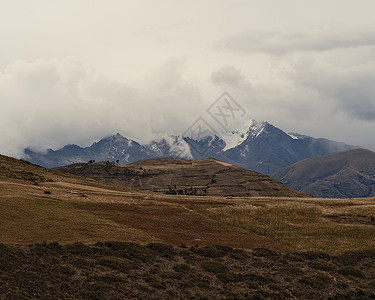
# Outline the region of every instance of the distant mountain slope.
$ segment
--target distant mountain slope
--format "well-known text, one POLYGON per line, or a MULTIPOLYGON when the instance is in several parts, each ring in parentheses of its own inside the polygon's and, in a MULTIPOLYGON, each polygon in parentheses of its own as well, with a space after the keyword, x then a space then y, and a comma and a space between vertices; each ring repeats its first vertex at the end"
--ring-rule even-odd
POLYGON ((56 151, 50 149, 45 153, 40 153, 34 152, 29 149, 25 149, 26 159, 34 163, 45 167, 52 168, 58 166, 71 164, 77 162, 85 162, 91 160, 97 160, 99 161, 108 160, 112 161, 121 158, 121 162, 136 161, 148 157, 152 157, 152 151, 133 140, 128 139, 118 134, 101 139, 99 142, 94 143, 89 147, 83 148, 76 145, 67 145, 56 151))
POLYGON ((268 175, 278 171, 285 167, 305 158, 333 153, 353 149, 357 147, 321 138, 317 139, 305 136, 293 137, 276 127, 267 122, 263 122, 256 128, 252 131, 249 131, 246 139, 239 145, 225 152, 225 156, 245 168, 254 170, 268 175))
POLYGON ((56 151, 50 149, 45 153, 34 152, 29 149, 25 149, 25 159, 29 161, 49 168, 81 162, 87 162, 91 160, 117 162, 125 164, 144 159, 169 157, 176 158, 197 159, 211 157, 268 175, 276 172, 302 159, 314 156, 324 155, 354 149, 358 147, 324 139, 318 139, 297 134, 288 134, 267 122, 251 121, 239 131, 225 132, 219 137, 215 135, 196 140, 185 136, 165 136, 146 145, 142 145, 119 134, 104 138, 91 146, 84 148, 74 145, 68 145, 56 151))
POLYGON ((333 198, 371 197, 375 196, 375 153, 371 151, 362 149, 357 149, 324 156, 305 159, 294 164, 273 175, 274 178, 295 189, 312 195, 318 197, 333 198))
POLYGON ((170 194, 232 196, 271 196, 302 197, 306 195, 295 191, 265 175, 210 158, 193 160, 165 158, 163 159, 150 159, 140 161, 126 165, 117 165, 106 162, 92 163, 81 163, 57 168, 57 170, 95 179, 104 180, 130 187, 135 187, 148 190, 170 194))

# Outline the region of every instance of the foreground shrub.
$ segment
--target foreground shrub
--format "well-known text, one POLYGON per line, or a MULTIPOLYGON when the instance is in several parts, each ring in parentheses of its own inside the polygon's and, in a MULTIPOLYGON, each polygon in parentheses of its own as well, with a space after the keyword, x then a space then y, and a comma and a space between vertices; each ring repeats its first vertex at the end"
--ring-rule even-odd
POLYGON ((215 261, 204 261, 201 265, 201 266, 205 271, 216 274, 223 273, 227 273, 229 270, 229 268, 223 264, 219 262, 215 261))

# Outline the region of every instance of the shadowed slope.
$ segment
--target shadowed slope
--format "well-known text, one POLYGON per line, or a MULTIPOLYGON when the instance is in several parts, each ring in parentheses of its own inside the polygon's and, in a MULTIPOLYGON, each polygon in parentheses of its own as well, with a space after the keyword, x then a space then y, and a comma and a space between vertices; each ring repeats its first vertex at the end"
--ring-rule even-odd
POLYGON ((318 197, 335 198, 371 197, 375 196, 375 153, 371 151, 362 149, 358 149, 325 156, 309 158, 296 163, 273 175, 273 177, 282 182, 295 189, 318 197))

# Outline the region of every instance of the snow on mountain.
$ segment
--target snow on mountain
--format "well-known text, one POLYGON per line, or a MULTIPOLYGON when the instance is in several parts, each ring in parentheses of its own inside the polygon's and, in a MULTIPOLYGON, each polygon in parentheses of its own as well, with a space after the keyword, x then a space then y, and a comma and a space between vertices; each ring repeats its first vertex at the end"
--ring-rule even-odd
POLYGON ((256 138, 260 136, 265 129, 266 127, 269 123, 267 122, 258 122, 254 121, 251 125, 249 129, 249 136, 255 137, 256 138))
POLYGON ((295 133, 287 133, 291 138, 297 140, 298 138, 299 137, 293 134, 295 133))
POLYGON ((164 135, 148 144, 142 144, 118 134, 104 138, 88 147, 83 148, 75 145, 69 145, 55 151, 51 149, 44 153, 33 152, 29 149, 25 149, 25 160, 50 168, 70 164, 76 162, 86 162, 90 160, 102 161, 106 160, 123 164, 134 162, 142 159, 167 157, 192 159, 212 157, 223 161, 266 174, 272 174, 293 163, 305 158, 359 148, 325 139, 317 139, 294 133, 287 133, 267 122, 258 122, 249 118, 247 122, 232 131, 220 132, 216 135, 207 135, 196 140, 191 137, 181 136, 172 136, 164 135))
POLYGON ((238 130, 222 132, 220 137, 223 139, 226 144, 225 148, 222 150, 225 151, 234 148, 238 146, 244 142, 249 136, 256 137, 257 137, 262 133, 265 128, 266 124, 269 124, 266 122, 258 122, 252 119, 249 119, 249 122, 244 123, 238 130))
POLYGON ((298 133, 290 132, 288 133, 287 133, 290 137, 296 140, 309 138, 309 136, 303 135, 298 133))

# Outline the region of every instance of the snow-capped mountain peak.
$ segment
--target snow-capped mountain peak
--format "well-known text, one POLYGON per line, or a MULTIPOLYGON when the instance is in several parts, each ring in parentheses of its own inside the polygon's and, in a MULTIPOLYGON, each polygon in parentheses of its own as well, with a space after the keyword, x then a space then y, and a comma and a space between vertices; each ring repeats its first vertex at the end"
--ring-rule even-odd
POLYGON ((162 157, 187 158, 198 158, 213 157, 220 160, 267 174, 272 174, 293 163, 305 158, 317 155, 322 155, 354 149, 358 147, 323 139, 317 139, 293 133, 288 135, 283 131, 266 122, 258 122, 249 118, 247 122, 234 130, 223 132, 216 135, 208 135, 198 140, 189 137, 164 135, 148 144, 140 144, 136 141, 129 139, 118 134, 103 139, 89 147, 67 146, 55 151, 51 149, 45 153, 39 153, 26 149, 25 158, 34 163, 49 167, 65 165, 77 162, 87 162, 91 160, 116 162, 122 164, 144 159, 162 157))
POLYGON ((223 150, 225 151, 236 147, 241 144, 250 136, 254 137, 258 137, 263 131, 268 123, 266 122, 258 122, 252 119, 249 119, 249 122, 244 123, 238 130, 229 131, 221 133, 221 138, 223 139, 226 144, 225 148, 223 150))
POLYGON ((269 123, 265 121, 261 122, 254 121, 249 128, 249 135, 254 136, 252 137, 257 137, 261 135, 264 131, 266 127, 269 123))

